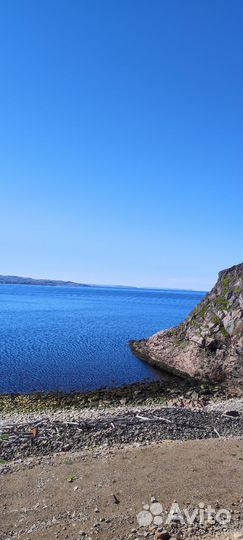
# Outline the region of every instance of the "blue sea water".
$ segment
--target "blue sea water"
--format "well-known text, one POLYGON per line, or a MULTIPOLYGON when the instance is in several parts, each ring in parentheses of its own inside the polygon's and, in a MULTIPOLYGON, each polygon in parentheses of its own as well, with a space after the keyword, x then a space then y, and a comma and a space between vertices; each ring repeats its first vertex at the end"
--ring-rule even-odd
POLYGON ((159 373, 131 353, 128 343, 129 339, 139 339, 147 337, 160 330, 174 326, 182 321, 203 297, 205 293, 185 291, 84 287, 80 288, 13 285, 0 285, 0 393, 29 393, 37 391, 85 391, 102 387, 111 387, 139 381, 159 379, 159 373))

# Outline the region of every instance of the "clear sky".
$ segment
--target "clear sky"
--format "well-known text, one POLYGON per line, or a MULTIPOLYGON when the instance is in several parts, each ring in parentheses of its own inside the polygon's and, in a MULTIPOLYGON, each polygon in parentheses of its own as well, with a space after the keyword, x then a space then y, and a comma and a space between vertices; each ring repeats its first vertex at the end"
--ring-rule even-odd
POLYGON ((242 225, 242 38, 243 0, 6 0, 0 2, 0 168, 1 173, 0 214, 1 273, 36 277, 68 279, 91 283, 206 289, 213 284, 219 270, 240 262, 242 255, 243 232, 242 225))

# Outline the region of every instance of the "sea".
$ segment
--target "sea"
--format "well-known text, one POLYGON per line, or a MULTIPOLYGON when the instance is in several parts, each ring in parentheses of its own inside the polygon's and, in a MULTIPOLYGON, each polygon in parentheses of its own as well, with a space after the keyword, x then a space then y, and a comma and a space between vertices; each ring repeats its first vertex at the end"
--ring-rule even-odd
POLYGON ((163 376, 162 372, 155 369, 133 355, 129 346, 129 340, 146 338, 159 331, 173 327, 182 322, 191 311, 204 297, 205 293, 181 290, 169 290, 105 287, 79 287, 15 285, 0 285, 0 393, 25 394, 34 392, 73 391, 83 392, 103 388, 110 388, 136 382, 157 380, 163 376))

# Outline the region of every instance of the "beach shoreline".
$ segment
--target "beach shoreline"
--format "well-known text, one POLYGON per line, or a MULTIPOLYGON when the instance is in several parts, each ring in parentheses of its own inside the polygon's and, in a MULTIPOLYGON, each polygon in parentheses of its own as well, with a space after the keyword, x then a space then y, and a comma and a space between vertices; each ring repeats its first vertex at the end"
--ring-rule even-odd
POLYGON ((98 390, 86 393, 62 393, 0 396, 0 433, 1 458, 0 471, 3 495, 2 523, 0 528, 1 540, 44 540, 48 537, 75 540, 133 540, 145 537, 149 540, 162 538, 167 531, 168 539, 236 539, 240 526, 241 490, 243 486, 242 476, 237 469, 242 459, 242 426, 243 404, 242 399, 229 395, 220 387, 175 378, 169 382, 161 381, 134 384, 119 388, 98 390), (173 503, 174 499, 192 508, 201 501, 229 509, 232 519, 226 527, 215 525, 175 525, 161 532, 161 527, 139 527, 136 516, 146 502, 154 498, 165 507, 173 503), (231 475, 231 481, 225 487, 225 473, 231 475), (115 505, 113 494, 120 501, 115 505))
POLYGON ((202 382, 191 379, 182 379, 178 377, 165 374, 162 380, 154 381, 148 381, 140 382, 109 388, 101 388, 94 390, 83 392, 67 392, 63 391, 43 392, 36 392, 29 394, 0 394, 0 414, 21 411, 25 412, 49 410, 58 410, 64 408, 73 408, 83 409, 91 407, 103 407, 118 406, 121 404, 133 405, 165 404, 173 398, 184 399, 191 399, 192 395, 196 400, 201 399, 203 403, 207 403, 210 399, 215 398, 226 399, 237 396, 234 390, 226 389, 219 385, 202 382))

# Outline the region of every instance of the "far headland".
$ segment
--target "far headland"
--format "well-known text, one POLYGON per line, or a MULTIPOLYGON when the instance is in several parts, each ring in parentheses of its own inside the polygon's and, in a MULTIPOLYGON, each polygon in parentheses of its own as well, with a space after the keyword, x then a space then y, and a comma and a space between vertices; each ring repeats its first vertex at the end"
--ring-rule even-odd
POLYGON ((4 284, 9 285, 30 285, 37 286, 70 287, 107 288, 133 289, 158 290, 169 290, 178 291, 185 290, 189 292, 208 292, 206 291, 194 291, 193 289, 189 289, 162 287, 156 287, 146 286, 142 287, 134 285, 113 284, 91 283, 87 283, 77 282, 69 280, 49 279, 35 278, 22 276, 12 275, 0 275, 0 285, 4 284))

